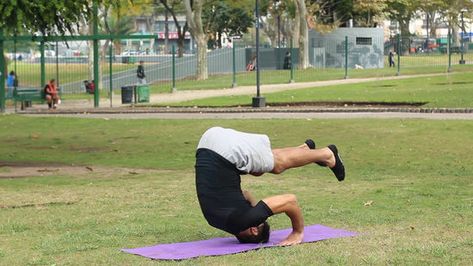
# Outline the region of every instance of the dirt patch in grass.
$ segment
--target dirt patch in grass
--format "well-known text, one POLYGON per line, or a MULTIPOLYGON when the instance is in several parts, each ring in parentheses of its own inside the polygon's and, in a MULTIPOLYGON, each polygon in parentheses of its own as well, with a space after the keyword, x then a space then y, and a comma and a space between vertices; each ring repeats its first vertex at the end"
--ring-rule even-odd
POLYGON ((106 177, 115 176, 134 175, 152 173, 162 173, 164 170, 148 169, 120 168, 116 167, 109 167, 78 165, 66 165, 57 163, 41 162, 6 162, 0 161, 0 179, 13 178, 21 178, 43 176, 99 176, 106 177))

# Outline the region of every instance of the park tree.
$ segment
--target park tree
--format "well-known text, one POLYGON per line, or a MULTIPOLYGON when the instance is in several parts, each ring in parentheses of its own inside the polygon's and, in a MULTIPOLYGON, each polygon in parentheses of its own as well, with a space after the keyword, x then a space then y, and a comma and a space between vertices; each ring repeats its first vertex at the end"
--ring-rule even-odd
POLYGON ((308 17, 307 8, 304 0, 296 0, 297 13, 296 19, 299 19, 299 36, 298 40, 299 52, 299 66, 301 69, 305 69, 309 66, 308 39, 309 38, 308 33, 308 23, 307 19, 308 17))
POLYGON ((385 12, 388 18, 396 21, 399 23, 400 35, 402 36, 403 40, 401 47, 401 53, 405 54, 409 53, 409 48, 410 44, 407 40, 411 35, 409 28, 410 21, 415 17, 416 13, 419 9, 421 0, 386 0, 386 7, 385 12))
POLYGON ((421 2, 419 8, 420 12, 424 13, 426 17, 427 22, 429 26, 429 30, 428 35, 430 37, 436 38, 436 34, 438 27, 441 22, 441 11, 446 9, 445 8, 445 1, 443 0, 430 0, 432 1, 427 1, 421 2))
POLYGON ((202 17, 205 32, 207 33, 209 42, 209 47, 215 46, 221 48, 222 40, 222 36, 224 33, 228 36, 235 35, 241 35, 248 32, 248 30, 253 24, 252 9, 246 9, 234 4, 230 1, 220 1, 215 0, 211 1, 207 1, 204 5, 202 17))
POLYGON ((188 23, 190 32, 197 44, 197 69, 196 76, 197 80, 206 80, 208 77, 207 54, 207 36, 203 29, 202 16, 202 10, 205 0, 184 0, 187 22, 188 23))
POLYGON ((465 31, 461 22, 461 16, 462 10, 466 19, 470 18, 473 11, 473 2, 469 0, 443 0, 440 10, 445 23, 447 23, 448 27, 449 27, 452 38, 453 45, 460 46, 459 31, 465 31))
MULTIPOLYGON (((186 34, 189 30, 189 26, 187 21, 182 25, 182 23, 178 21, 177 16, 179 14, 185 13, 185 7, 182 2, 183 1, 177 0, 159 0, 159 3, 164 6, 166 14, 166 20, 167 18, 167 13, 171 14, 173 20, 177 29, 178 37, 177 44, 178 42, 178 57, 183 57, 184 51, 184 43, 186 34)), ((167 20, 165 23, 166 28, 165 31, 166 38, 168 38, 168 33, 169 31, 167 27, 167 20)), ((167 46, 165 49, 168 50, 167 46)))
POLYGON ((366 27, 374 27, 380 23, 381 23, 384 17, 383 11, 386 9, 386 0, 353 0, 353 17, 354 21, 357 26, 366 27))
POLYGON ((41 33, 42 35, 55 34, 65 34, 68 32, 75 32, 79 26, 81 21, 90 17, 92 13, 91 1, 87 0, 64 1, 60 0, 37 1, 25 0, 17 0, 13 1, 0 1, 0 27, 8 34, 15 34, 18 32, 27 32, 31 34, 41 33))

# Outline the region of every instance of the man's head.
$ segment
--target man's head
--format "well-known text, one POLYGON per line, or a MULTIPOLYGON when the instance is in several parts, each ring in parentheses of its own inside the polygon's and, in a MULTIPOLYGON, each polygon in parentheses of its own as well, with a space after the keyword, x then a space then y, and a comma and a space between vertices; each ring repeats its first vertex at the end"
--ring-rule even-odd
POLYGON ((265 221, 265 222, 256 227, 251 227, 235 235, 238 240, 242 243, 267 243, 269 239, 270 233, 270 228, 269 224, 265 221))

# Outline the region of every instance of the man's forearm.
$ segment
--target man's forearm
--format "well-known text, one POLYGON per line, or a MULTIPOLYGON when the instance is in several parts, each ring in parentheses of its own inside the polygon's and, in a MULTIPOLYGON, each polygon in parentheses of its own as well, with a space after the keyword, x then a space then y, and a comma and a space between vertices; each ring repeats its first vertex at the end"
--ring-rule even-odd
POLYGON ((304 224, 302 212, 297 202, 295 195, 289 194, 279 195, 268 198, 263 200, 272 211, 275 214, 281 213, 285 213, 291 220, 292 226, 294 232, 302 233, 304 229, 304 224))
POLYGON ((302 233, 304 229, 304 222, 301 208, 297 205, 297 201, 296 203, 295 201, 294 206, 290 207, 286 212, 286 215, 290 218, 292 226, 294 232, 302 233))

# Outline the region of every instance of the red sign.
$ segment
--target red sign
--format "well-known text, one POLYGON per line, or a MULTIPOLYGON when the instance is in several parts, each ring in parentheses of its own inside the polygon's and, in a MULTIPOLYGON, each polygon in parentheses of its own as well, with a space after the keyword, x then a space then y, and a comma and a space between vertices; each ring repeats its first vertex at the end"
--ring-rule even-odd
MULTIPOLYGON (((169 32, 168 34, 168 38, 171 39, 178 39, 178 32, 169 32)), ((165 39, 165 32, 158 32, 157 35, 158 35, 158 39, 165 39)), ((191 37, 190 33, 188 32, 186 32, 185 37, 185 39, 190 39, 191 37)))

